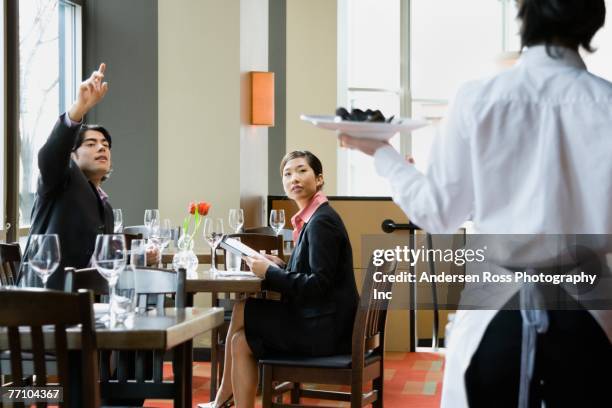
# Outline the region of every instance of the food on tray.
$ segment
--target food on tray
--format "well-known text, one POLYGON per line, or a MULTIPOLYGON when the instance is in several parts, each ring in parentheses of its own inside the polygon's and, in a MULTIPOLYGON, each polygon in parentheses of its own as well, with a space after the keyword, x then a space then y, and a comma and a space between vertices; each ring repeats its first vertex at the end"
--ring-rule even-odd
POLYGON ((342 120, 348 121, 371 122, 384 122, 389 123, 393 120, 394 116, 387 118, 382 114, 380 110, 374 110, 368 109, 364 111, 360 109, 352 109, 350 113, 343 107, 339 107, 336 111, 336 115, 342 118, 342 120))

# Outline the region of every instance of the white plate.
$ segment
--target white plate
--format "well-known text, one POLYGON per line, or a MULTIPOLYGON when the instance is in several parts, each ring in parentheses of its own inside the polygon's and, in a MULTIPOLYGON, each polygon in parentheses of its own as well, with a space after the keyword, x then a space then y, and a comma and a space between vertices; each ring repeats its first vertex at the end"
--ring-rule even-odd
POLYGON ((347 134, 354 137, 361 138, 383 140, 388 140, 394 136, 397 132, 409 132, 429 125, 429 122, 423 119, 402 118, 398 119, 394 119, 392 123, 377 122, 344 121, 339 116, 325 115, 307 115, 303 114, 299 117, 305 121, 310 122, 315 126, 324 129, 336 131, 347 134))

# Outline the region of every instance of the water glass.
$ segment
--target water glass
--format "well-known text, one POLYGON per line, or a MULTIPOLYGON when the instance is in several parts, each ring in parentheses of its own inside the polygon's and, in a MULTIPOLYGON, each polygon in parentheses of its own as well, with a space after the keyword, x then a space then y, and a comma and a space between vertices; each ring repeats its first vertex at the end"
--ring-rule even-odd
POLYGON ((168 219, 164 219, 161 223, 158 232, 158 238, 160 247, 162 252, 169 246, 172 236, 172 222, 168 219))
MULTIPOLYGON (((228 271, 235 272, 240 271, 241 264, 242 260, 241 256, 231 251, 227 250, 225 251, 226 263, 226 267, 228 271)), ((234 237, 233 239, 240 241, 240 237, 234 237)))
POLYGON ((59 265, 61 257, 60 252, 59 239, 57 234, 33 234, 30 238, 28 249, 28 259, 31 269, 35 271, 42 281, 44 287, 46 287, 47 281, 50 275, 56 270, 59 265))
POLYGON ((142 239, 135 239, 131 241, 130 256, 130 265, 137 268, 140 267, 146 267, 146 249, 147 247, 146 240, 142 239))
POLYGON ((228 218, 229 223, 228 225, 233 229, 235 233, 239 233, 241 229, 244 224, 244 213, 243 209, 230 209, 229 212, 229 220, 228 218))
POLYGON ((123 232, 123 221, 122 210, 120 209, 113 209, 114 229, 114 233, 118 234, 123 232))
POLYGON ((280 232, 283 228, 285 224, 285 214, 284 209, 281 209, 277 210, 271 210, 270 219, 270 225, 275 231, 276 235, 279 235, 280 232))
POLYGON ((125 267, 125 268, 118 278, 115 290, 110 302, 110 307, 116 319, 116 323, 121 324, 125 324, 128 320, 133 319, 137 299, 136 292, 136 271, 132 265, 130 265, 125 267))
POLYGON ((210 272, 216 272, 216 262, 215 258, 216 250, 224 234, 223 219, 217 218, 206 217, 204 220, 204 237, 206 241, 212 250, 212 259, 210 272))

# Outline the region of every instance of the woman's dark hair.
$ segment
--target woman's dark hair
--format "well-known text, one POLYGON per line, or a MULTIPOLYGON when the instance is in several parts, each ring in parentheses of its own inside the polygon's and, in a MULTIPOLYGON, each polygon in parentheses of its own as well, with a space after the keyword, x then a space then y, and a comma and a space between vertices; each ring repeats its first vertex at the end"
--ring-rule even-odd
POLYGON ((84 139, 85 133, 90 130, 101 132, 107 141, 109 145, 109 149, 113 148, 112 147, 112 139, 110 133, 103 127, 99 125, 92 124, 92 125, 83 124, 79 129, 76 137, 74 145, 72 151, 76 151, 82 144, 84 139))
POLYGON ((304 158, 308 164, 313 170, 315 176, 323 175, 323 170, 321 161, 312 153, 309 151, 293 151, 286 154, 281 161, 280 166, 280 172, 282 177, 284 168, 288 161, 298 158, 304 158))
POLYGON ((517 0, 518 10, 518 18, 522 21, 521 32, 521 38, 522 46, 531 46, 545 43, 550 56, 550 47, 554 45, 566 45, 577 49, 580 46, 592 53, 591 41, 596 32, 604 25, 606 12, 605 0, 517 0))

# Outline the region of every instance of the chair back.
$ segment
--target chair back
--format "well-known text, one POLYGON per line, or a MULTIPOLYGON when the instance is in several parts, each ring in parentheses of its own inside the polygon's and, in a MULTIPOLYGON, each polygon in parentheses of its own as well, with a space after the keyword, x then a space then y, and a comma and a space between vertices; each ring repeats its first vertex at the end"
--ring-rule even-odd
POLYGON ((148 237, 149 230, 148 229, 145 225, 135 225, 133 226, 127 226, 123 228, 123 234, 126 235, 139 235, 142 237, 148 237))
POLYGON ((40 289, 26 290, 0 290, 0 302, 3 306, 0 310, 0 329, 8 335, 8 342, 0 342, 0 351, 10 351, 12 386, 21 387, 28 385, 29 379, 25 379, 22 367, 24 358, 23 351, 32 351, 35 380, 33 385, 40 387, 50 385, 46 370, 45 353, 50 351, 55 353, 59 386, 63 387, 63 406, 98 407, 100 402, 98 382, 97 350, 91 292, 70 293, 40 289), (72 401, 72 379, 69 370, 67 327, 81 324, 80 339, 82 360, 81 387, 80 391, 81 401, 72 401), (47 326, 43 331, 43 326, 53 325, 52 332, 47 326))
POLYGON ((77 269, 68 267, 65 268, 66 274, 66 280, 70 280, 72 284, 72 291, 75 292, 84 289, 91 290, 96 297, 97 298, 104 295, 108 295, 108 281, 98 272, 96 268, 91 268, 77 269))
MULTIPOLYGON (((259 227, 245 228, 243 233, 254 233, 270 235, 277 236, 276 231, 272 227, 268 226, 261 226, 259 227)), ((293 230, 291 229, 285 229, 280 229, 280 235, 282 235, 284 241, 293 241, 293 234, 292 236, 293 230)))
MULTIPOLYGON (((139 307, 155 306, 161 314, 165 304, 165 295, 175 295, 175 303, 176 307, 185 307, 186 297, 185 285, 186 273, 184 269, 181 269, 177 272, 167 269, 142 267, 134 269, 135 277, 135 286, 139 307)), ((85 268, 87 269, 72 270, 73 290, 86 289, 92 290, 97 295, 108 295, 108 283, 98 272, 95 268, 85 268)))
POLYGON ((359 305, 356 313, 353 331, 352 344, 353 358, 353 367, 363 367, 365 352, 371 350, 383 357, 385 327, 386 323, 387 310, 390 300, 383 298, 377 299, 373 298, 375 293, 382 293, 391 292, 392 288, 392 283, 384 279, 374 279, 374 274, 379 272, 381 277, 395 275, 397 268, 397 261, 383 261, 383 265, 375 266, 372 258, 368 266, 367 273, 364 279, 359 305))
POLYGON ((128 233, 124 233, 125 241, 125 246, 127 250, 131 250, 131 242, 136 239, 143 239, 143 234, 139 233, 135 234, 128 233))
MULTIPOLYGON (((259 252, 263 251, 268 254, 272 254, 275 250, 277 256, 281 258, 283 257, 283 240, 282 236, 278 236, 266 234, 254 233, 239 233, 229 235, 230 238, 239 238, 242 243, 259 252)), ((241 270, 246 270, 246 264, 242 261, 241 270)), ((223 257, 226 261, 227 264, 227 257, 223 257)))
POLYGON ((21 251, 18 243, 0 243, 0 286, 14 285, 17 281, 19 269, 21 261, 21 251))
POLYGON ((175 295, 175 307, 185 307, 186 303, 186 289, 185 285, 186 279, 186 270, 182 268, 177 272, 173 270, 169 269, 142 267, 135 269, 136 292, 139 297, 139 306, 143 301, 147 304, 155 304, 158 311, 163 312, 165 300, 165 295, 175 295), (154 298, 154 302, 150 301, 154 298))

